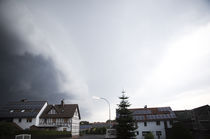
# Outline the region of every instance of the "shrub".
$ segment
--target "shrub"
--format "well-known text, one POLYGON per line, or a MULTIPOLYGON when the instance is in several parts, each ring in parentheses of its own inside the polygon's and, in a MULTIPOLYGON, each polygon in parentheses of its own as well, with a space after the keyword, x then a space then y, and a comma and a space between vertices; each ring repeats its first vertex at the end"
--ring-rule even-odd
POLYGON ((13 123, 5 122, 0 122, 0 136, 6 136, 15 135, 19 130, 13 123))
POLYGON ((145 135, 145 139, 154 139, 154 135, 150 132, 145 135))
POLYGON ((98 128, 94 127, 96 128, 92 128, 90 129, 85 131, 86 134, 105 134, 106 132, 106 128, 104 127, 96 127, 98 128))
POLYGON ((71 132, 67 131, 62 131, 48 130, 50 131, 44 130, 23 130, 18 133, 20 134, 29 134, 37 136, 63 136, 63 135, 67 136, 71 136, 71 132))

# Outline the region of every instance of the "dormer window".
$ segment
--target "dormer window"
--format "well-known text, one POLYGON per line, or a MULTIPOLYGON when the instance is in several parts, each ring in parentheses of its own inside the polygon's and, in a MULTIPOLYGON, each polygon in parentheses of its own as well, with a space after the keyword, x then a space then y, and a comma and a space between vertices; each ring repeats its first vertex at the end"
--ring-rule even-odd
POLYGON ((56 114, 56 112, 54 108, 53 108, 47 113, 50 114, 56 114))
POLYGON ((15 110, 10 110, 10 113, 13 113, 14 111, 15 110))

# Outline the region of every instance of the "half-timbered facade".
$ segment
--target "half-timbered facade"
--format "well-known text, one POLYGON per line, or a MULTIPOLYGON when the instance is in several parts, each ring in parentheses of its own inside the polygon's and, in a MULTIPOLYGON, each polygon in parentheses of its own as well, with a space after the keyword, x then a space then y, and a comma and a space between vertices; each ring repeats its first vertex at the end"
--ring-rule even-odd
POLYGON ((61 104, 55 105, 48 105, 40 117, 39 123, 39 127, 46 128, 54 128, 59 131, 70 131, 72 132, 72 136, 75 136, 79 135, 79 127, 80 117, 79 108, 77 104, 64 104, 64 103, 62 100, 61 104))

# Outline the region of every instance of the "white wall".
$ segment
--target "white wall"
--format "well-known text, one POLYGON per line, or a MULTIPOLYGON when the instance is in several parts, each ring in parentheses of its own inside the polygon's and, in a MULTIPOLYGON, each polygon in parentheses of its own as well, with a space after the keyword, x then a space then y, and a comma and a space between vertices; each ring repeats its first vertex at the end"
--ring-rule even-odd
POLYGON ((72 119, 72 136, 78 136, 79 134, 80 126, 79 121, 80 123, 79 116, 77 108, 72 119))
POLYGON ((39 124, 39 120, 40 116, 43 112, 47 106, 47 102, 46 102, 38 114, 37 113, 35 125, 38 126, 39 124))
POLYGON ((36 121, 36 119, 34 118, 32 118, 32 122, 27 122, 27 118, 21 118, 21 122, 19 122, 19 118, 14 118, 13 121, 15 123, 23 129, 24 129, 24 130, 29 128, 33 125, 35 125, 36 121))
MULTIPOLYGON (((161 134, 160 139, 165 139, 166 137, 164 122, 165 121, 160 121, 160 125, 158 125, 157 126, 156 121, 149 121, 151 122, 147 122, 147 126, 144 126, 144 122, 139 122, 137 123, 138 127, 137 131, 139 132, 139 136, 138 134, 137 139, 144 139, 144 136, 142 136, 142 131, 148 131, 152 132, 155 138, 156 139, 158 139, 158 136, 156 135, 156 131, 161 131, 162 135, 161 134)), ((171 126, 168 120, 167 123, 168 128, 171 128, 171 126)))

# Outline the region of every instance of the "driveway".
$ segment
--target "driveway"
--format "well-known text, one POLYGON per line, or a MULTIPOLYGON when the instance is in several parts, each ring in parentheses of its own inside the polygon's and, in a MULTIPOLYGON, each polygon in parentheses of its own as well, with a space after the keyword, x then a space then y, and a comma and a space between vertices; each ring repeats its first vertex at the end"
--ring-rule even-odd
POLYGON ((104 136, 106 135, 83 135, 85 136, 81 136, 80 139, 104 139, 104 136))
MULTIPOLYGON (((83 135, 82 137, 81 135, 79 139, 104 139, 104 136, 106 135, 83 135)), ((73 139, 68 137, 67 137, 65 138, 57 138, 60 139, 73 139)))

